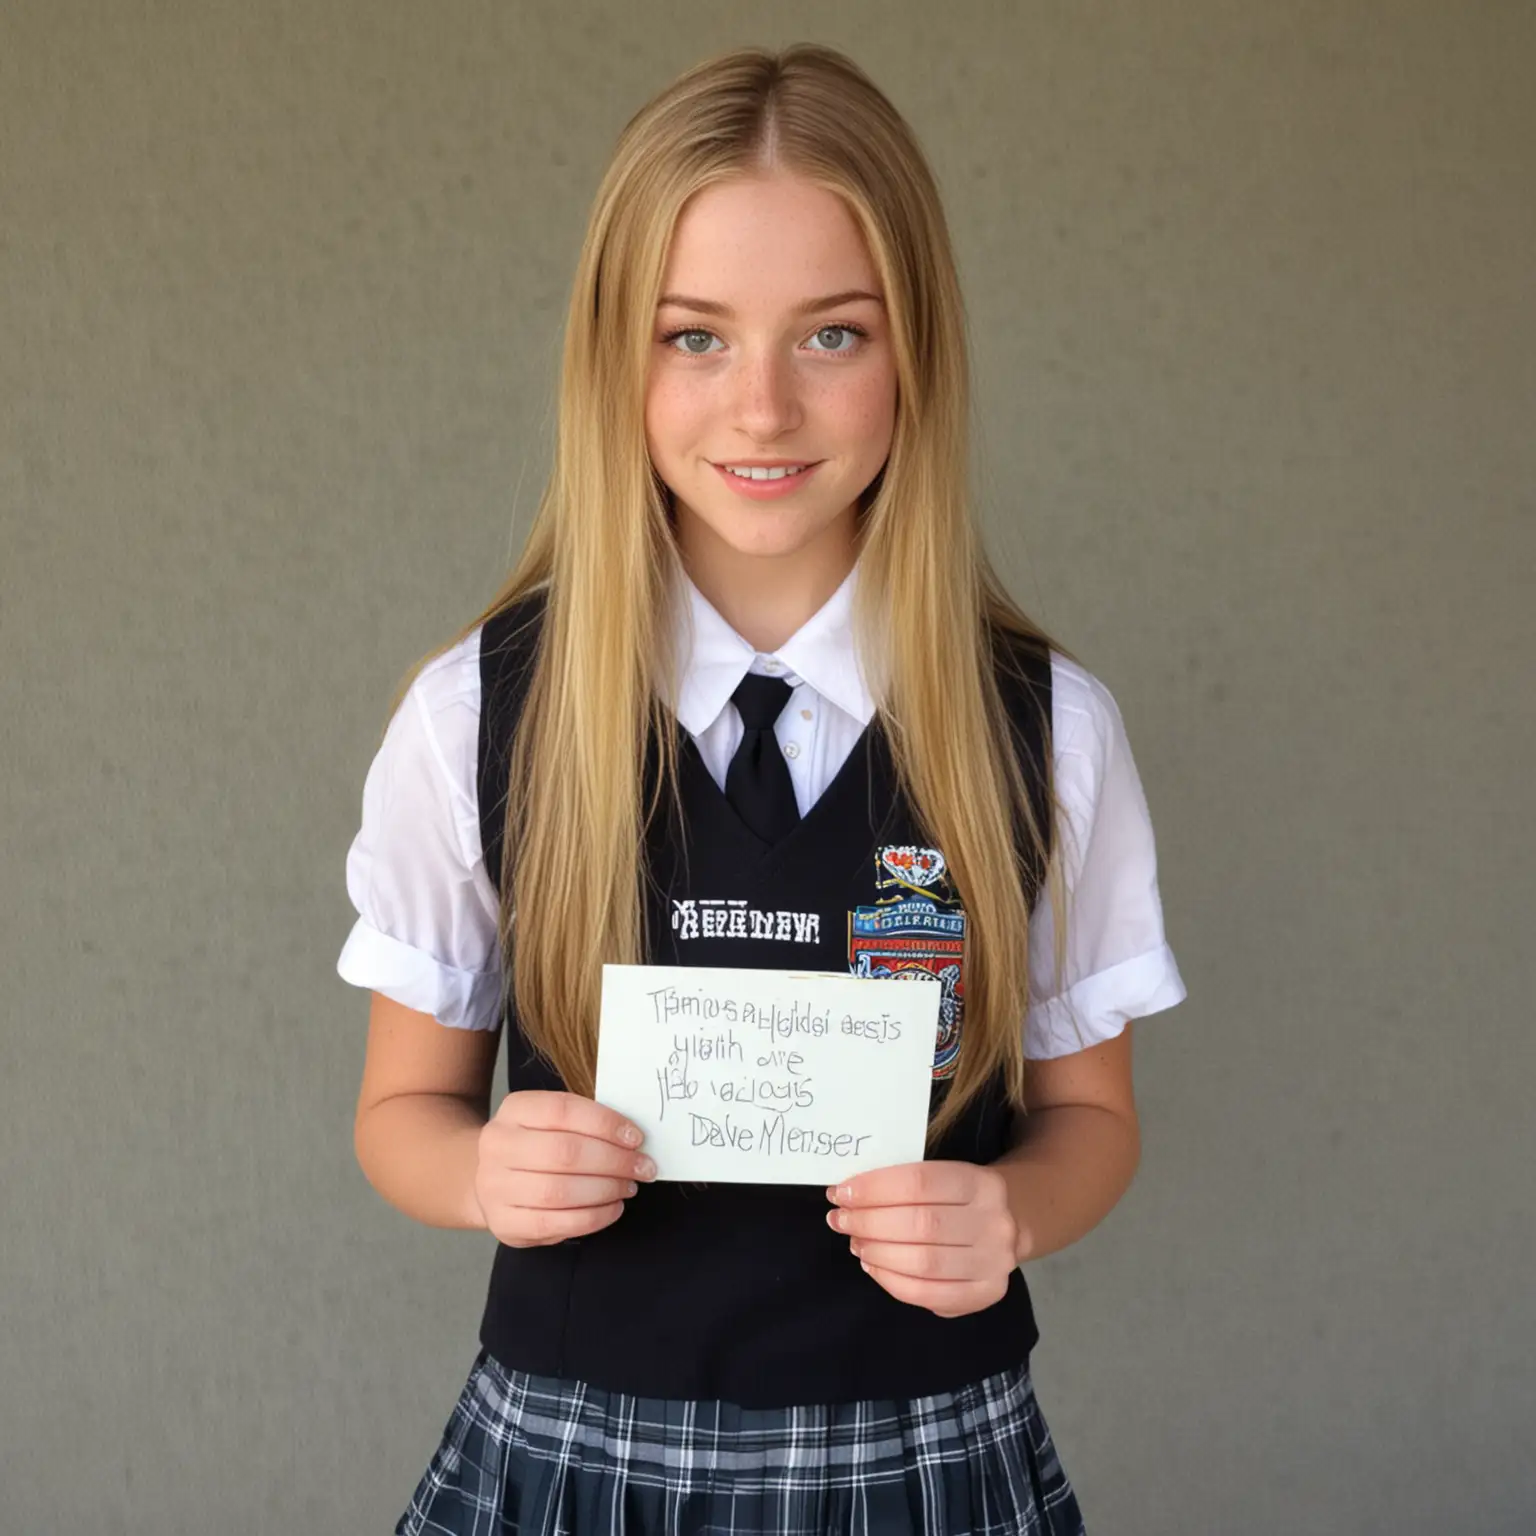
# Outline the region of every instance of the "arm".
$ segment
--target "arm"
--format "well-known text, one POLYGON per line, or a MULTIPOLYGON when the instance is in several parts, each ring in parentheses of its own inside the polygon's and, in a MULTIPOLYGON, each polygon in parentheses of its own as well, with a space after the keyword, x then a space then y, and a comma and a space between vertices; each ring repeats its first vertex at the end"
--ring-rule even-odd
POLYGON ((873 1278, 897 1298, 951 1317, 990 1306, 1004 1294, 1018 1263, 1066 1248, 1093 1228, 1123 1196, 1139 1164, 1140 1136, 1132 1086, 1130 1020, 1157 1013, 1180 1002, 1186 993, 1164 934, 1151 821, 1118 708, 1107 688, 1076 664, 1053 659, 1053 712, 1056 782, 1063 810, 1060 850, 1071 920, 1066 972, 1058 977, 1054 963, 1055 907, 1042 902, 1029 920, 1031 1003, 1026 1015, 1026 1108, 1013 1147, 990 1165, 927 1162, 860 1175, 829 1193, 833 1229, 847 1233, 873 1278), (1080 1029, 1099 1042, 1082 1048, 1080 1029))
POLYGON ((617 1220, 637 1184, 655 1177, 654 1161, 639 1152, 642 1131, 616 1112, 572 1093, 534 1090, 508 1093, 490 1118, 489 1102, 499 1037, 495 1031, 452 1028, 376 993, 372 1000, 368 1046, 354 1132, 355 1153, 368 1179, 384 1198, 411 1217, 435 1227, 487 1230, 510 1246, 541 1246, 594 1232, 617 1220))
POLYGON ((1140 1134, 1132 1081, 1130 1022, 1119 1035, 1068 1056, 1028 1061, 1026 1081, 1027 1114, 1020 1117, 1018 1139, 1013 1148, 992 1165, 1004 1178, 1008 1208, 1017 1230, 1016 1255, 1020 1263, 1063 1249, 1084 1236, 1114 1208, 1131 1183, 1140 1159, 1140 1134))
POLYGON ((475 817, 478 712, 463 703, 478 696, 478 639, 473 639, 419 677, 393 717, 365 782, 362 826, 347 856, 347 887, 359 918, 337 963, 341 978, 372 991, 367 1051, 354 1123, 354 1152, 371 1185, 391 1204, 418 1221, 437 1227, 487 1230, 508 1245, 533 1246, 593 1232, 617 1219, 636 1180, 652 1177, 651 1160, 636 1155, 643 1135, 614 1112, 571 1094, 535 1091, 509 1092, 490 1116, 491 1090, 500 1038, 495 1025, 501 982, 498 893, 487 875, 475 817))
POLYGON ((484 1230, 488 1224, 475 1193, 479 1136, 488 1119, 491 1085, 499 1042, 498 1032, 445 1027, 429 1014, 414 1010, 373 992, 363 1078, 354 1123, 354 1150, 367 1179, 385 1200, 416 1220, 435 1227, 484 1230))

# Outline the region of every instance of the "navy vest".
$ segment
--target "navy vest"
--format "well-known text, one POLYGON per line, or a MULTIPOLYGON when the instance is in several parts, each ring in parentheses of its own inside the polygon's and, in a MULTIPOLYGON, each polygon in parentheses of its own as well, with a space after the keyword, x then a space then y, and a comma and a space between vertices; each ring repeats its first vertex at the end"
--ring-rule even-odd
MULTIPOLYGON (((549 1247, 496 1249, 480 1341, 504 1367, 643 1396, 728 1400, 749 1407, 910 1397, 948 1390, 1025 1362, 1038 1337, 1026 1282, 1015 1270, 1005 1297, 984 1311, 951 1320, 896 1300, 869 1278, 825 1219, 829 1206, 822 1187, 664 1182, 640 1187, 616 1222, 601 1232, 549 1247)), ((678 729, 682 822, 666 795, 646 837, 648 963, 837 971, 882 977, 916 965, 937 975, 943 987, 930 1113, 941 1104, 964 1040, 962 961, 966 920, 940 851, 926 845, 898 783, 878 718, 866 730, 833 781, 789 836, 768 847, 737 818, 685 730, 678 729)), ((478 794, 486 869, 500 891, 508 756, 535 653, 542 603, 536 595, 488 621, 482 630, 478 794)), ((1012 664, 998 673, 1037 823, 1047 826, 1044 768, 1051 708, 1050 660, 1045 647, 1008 636, 1012 664)), ((999 1076, 975 1099, 930 1157, 990 1163, 1009 1147, 1012 1112, 999 1076)), ((531 1049, 510 1006, 504 1023, 509 1091, 565 1087, 531 1049)), ((1009 851, 1033 905, 1042 875, 1022 836, 1009 851)))

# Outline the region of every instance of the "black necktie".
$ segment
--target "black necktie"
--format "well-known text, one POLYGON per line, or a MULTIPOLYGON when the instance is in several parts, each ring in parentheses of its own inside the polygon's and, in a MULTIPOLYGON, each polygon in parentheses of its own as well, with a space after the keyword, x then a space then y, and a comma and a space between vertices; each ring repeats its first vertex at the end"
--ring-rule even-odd
POLYGON ((762 840, 772 845, 800 820, 790 773, 774 733, 774 725, 793 691, 784 679, 748 673, 731 696, 745 727, 742 740, 728 767, 725 784, 726 797, 746 825, 762 840))

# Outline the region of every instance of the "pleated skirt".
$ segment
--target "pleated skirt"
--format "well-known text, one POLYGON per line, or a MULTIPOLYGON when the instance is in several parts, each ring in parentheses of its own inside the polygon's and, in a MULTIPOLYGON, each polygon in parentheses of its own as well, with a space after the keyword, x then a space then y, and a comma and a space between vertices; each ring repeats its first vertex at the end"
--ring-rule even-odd
POLYGON ((990 1377, 958 1390, 907 1400, 749 1409, 718 1401, 653 1400, 505 1369, 483 1349, 478 1354, 436 1452, 395 1529, 400 1536, 757 1536, 1082 1536, 1080 1510, 1034 1395, 1027 1366, 990 1377))

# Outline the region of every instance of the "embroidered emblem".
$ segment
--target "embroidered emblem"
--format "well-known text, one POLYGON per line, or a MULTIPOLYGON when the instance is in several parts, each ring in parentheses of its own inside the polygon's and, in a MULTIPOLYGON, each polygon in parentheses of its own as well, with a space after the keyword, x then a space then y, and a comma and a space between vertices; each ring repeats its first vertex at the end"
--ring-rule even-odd
POLYGON ((849 965, 854 976, 908 979, 930 974, 942 983, 933 1073, 935 1080, 952 1077, 957 1067, 963 1008, 962 972, 966 918, 949 879, 943 854, 935 849, 912 846, 889 846, 878 849, 875 858, 876 902, 871 906, 860 906, 849 913, 849 965))
POLYGON ((879 864, 883 866, 889 878, 882 884, 899 883, 926 891, 944 881, 946 864, 942 854, 936 850, 905 846, 883 848, 879 855, 879 864))

